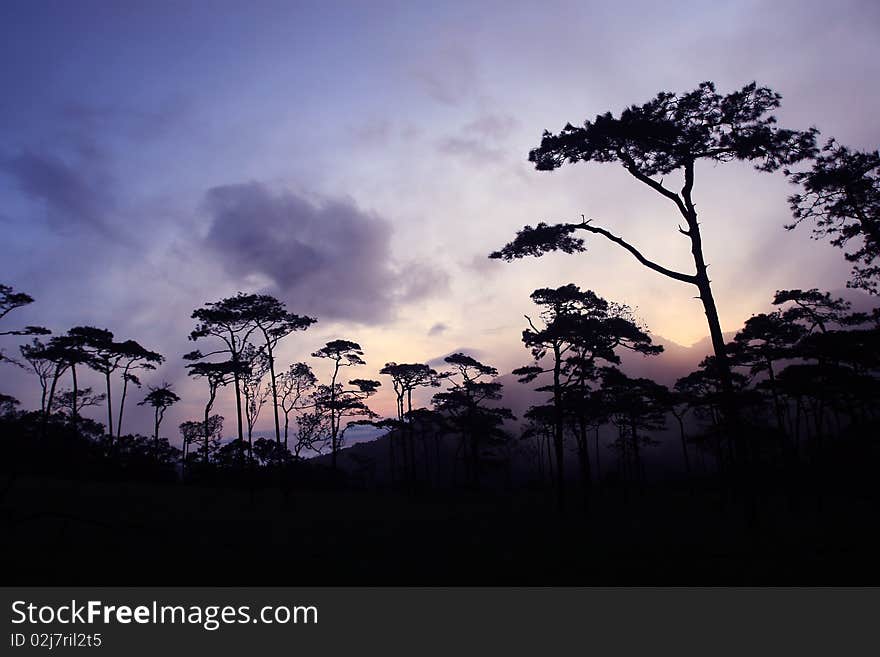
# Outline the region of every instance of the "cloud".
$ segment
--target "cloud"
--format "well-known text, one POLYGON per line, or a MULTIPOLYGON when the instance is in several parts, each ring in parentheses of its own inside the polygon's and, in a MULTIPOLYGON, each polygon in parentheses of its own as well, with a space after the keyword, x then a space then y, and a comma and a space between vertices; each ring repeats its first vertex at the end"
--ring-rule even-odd
POLYGON ((96 162, 97 154, 81 151, 76 163, 69 163, 51 154, 33 151, 23 151, 16 156, 0 162, 0 169, 11 178, 26 197, 44 204, 46 209, 46 220, 50 226, 59 230, 87 227, 104 232, 111 232, 107 222, 107 217, 114 204, 108 190, 106 177, 100 175, 96 162))
POLYGON ((455 106, 476 95, 480 86, 474 58, 466 48, 449 46, 429 53, 428 59, 412 73, 429 97, 440 103, 455 106))
POLYGON ((59 122, 65 123, 75 133, 97 134, 123 136, 137 141, 146 140, 154 140, 167 134, 170 129, 177 125, 189 114, 192 102, 187 98, 179 95, 156 102, 154 107, 140 107, 114 103, 92 103, 73 101, 62 104, 59 110, 59 122))
POLYGON ((504 143, 506 139, 518 125, 516 119, 508 115, 486 114, 464 125, 457 135, 445 137, 437 142, 437 151, 443 154, 460 157, 479 163, 498 160, 504 157, 508 152, 504 143))
POLYGON ((442 322, 439 322, 432 325, 427 334, 429 336, 436 336, 440 335, 445 332, 449 329, 448 325, 442 322))
POLYGON ((461 263, 463 267, 473 273, 487 277, 494 276, 502 271, 507 264, 497 259, 490 259, 487 253, 477 253, 469 260, 461 263))
POLYGON ((411 261, 400 267, 400 285, 397 291, 398 301, 405 302, 415 301, 444 292, 449 289, 449 277, 446 271, 437 267, 433 264, 419 261, 411 261))
POLYGON ((212 219, 205 242, 214 253, 219 254, 230 273, 243 279, 267 280, 296 312, 313 314, 321 318, 351 320, 374 324, 392 320, 399 305, 416 301, 445 289, 448 283, 446 273, 430 263, 422 262, 396 263, 391 252, 391 225, 385 218, 358 209, 349 199, 330 199, 318 205, 289 192, 274 193, 264 185, 255 182, 214 187, 206 193, 205 206, 212 219))

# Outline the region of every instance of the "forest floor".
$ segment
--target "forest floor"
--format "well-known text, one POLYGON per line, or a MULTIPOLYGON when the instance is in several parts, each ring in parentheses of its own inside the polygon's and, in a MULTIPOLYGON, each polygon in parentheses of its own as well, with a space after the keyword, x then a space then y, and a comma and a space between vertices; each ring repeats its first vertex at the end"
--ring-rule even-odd
POLYGON ((721 506, 719 493, 708 488, 694 495, 674 485, 653 485, 643 493, 608 489, 596 492, 589 516, 573 499, 569 512, 557 512, 550 492, 410 495, 357 490, 301 491, 221 489, 194 485, 79 481, 30 476, 18 478, 0 503, 0 550, 4 584, 137 585, 699 585, 880 584, 878 497, 856 493, 790 496, 780 493, 761 497, 757 520, 749 524, 742 504, 731 502, 721 506))

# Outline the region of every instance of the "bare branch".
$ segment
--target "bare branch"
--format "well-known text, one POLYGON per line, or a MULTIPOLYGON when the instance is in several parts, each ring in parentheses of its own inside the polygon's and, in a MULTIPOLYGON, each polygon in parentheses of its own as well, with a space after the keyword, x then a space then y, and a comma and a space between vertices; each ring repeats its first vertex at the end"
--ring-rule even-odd
POLYGON ((649 268, 670 278, 692 284, 696 284, 697 280, 695 276, 675 271, 662 266, 646 258, 642 253, 629 243, 605 229, 600 227, 590 225, 590 220, 585 220, 583 223, 574 225, 578 228, 592 233, 601 235, 622 247, 631 253, 640 263, 649 268))

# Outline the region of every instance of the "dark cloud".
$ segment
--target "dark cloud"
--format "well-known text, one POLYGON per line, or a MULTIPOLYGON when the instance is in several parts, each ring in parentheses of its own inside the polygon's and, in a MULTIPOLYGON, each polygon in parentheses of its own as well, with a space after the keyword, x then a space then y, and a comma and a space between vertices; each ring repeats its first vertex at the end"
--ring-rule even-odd
POLYGON ((436 336, 440 335, 445 332, 449 329, 448 325, 442 322, 438 322, 431 327, 428 332, 428 336, 436 336))
POLYGON ((258 182, 215 187, 207 192, 205 204, 212 219, 206 239, 207 245, 222 258, 229 271, 237 277, 266 277, 294 310, 330 319, 347 319, 371 324, 393 320, 398 304, 417 301, 447 287, 447 274, 429 263, 413 262, 400 265, 393 260, 390 246, 392 228, 385 218, 362 211, 349 200, 328 200, 318 205, 291 193, 274 193, 258 182))
POLYGON ((32 200, 45 204, 46 219, 51 227, 58 229, 89 227, 104 232, 111 232, 107 221, 113 202, 107 190, 106 177, 99 174, 95 162, 97 155, 93 152, 81 150, 76 162, 72 163, 51 154, 33 151, 25 151, 0 163, 0 170, 13 180, 23 194, 32 200))

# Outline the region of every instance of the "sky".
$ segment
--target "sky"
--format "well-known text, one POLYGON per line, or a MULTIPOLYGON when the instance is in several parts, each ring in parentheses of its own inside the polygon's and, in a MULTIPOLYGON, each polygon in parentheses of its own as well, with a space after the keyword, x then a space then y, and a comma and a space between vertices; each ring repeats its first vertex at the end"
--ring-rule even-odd
MULTIPOLYGON (((37 300, 7 318, 7 324, 42 324, 57 332, 82 324, 104 327, 164 354, 168 361, 144 383, 172 382, 183 399, 166 417, 169 437, 178 422, 199 417, 206 393, 203 382, 188 381, 180 355, 191 350, 192 309, 242 290, 275 294, 294 312, 318 317, 318 324, 285 340, 278 355, 282 366, 307 357, 329 339, 355 339, 366 351, 359 378, 376 378, 385 362, 428 362, 461 349, 506 372, 530 359, 520 340, 533 289, 572 282, 630 306, 658 339, 688 345, 706 338, 706 322, 691 288, 649 272, 613 244, 590 239, 587 252, 504 263, 486 259, 526 224, 572 221, 585 214, 672 269, 694 268, 671 206, 616 165, 576 164, 551 173, 535 171, 526 158, 543 132, 649 100, 661 90, 686 92, 709 79, 725 94, 754 80, 783 94, 779 125, 801 130, 812 126, 854 148, 876 148, 880 139, 880 5, 871 1, 608 2, 53 2, 5 0, 0 5, 0 279, 37 300)), ((734 332, 752 313, 766 311, 774 290, 793 287, 843 289, 849 269, 839 250, 810 239, 809 229, 785 232, 791 188, 784 177, 737 163, 697 168, 694 194, 723 329, 734 332)), ((23 372, 3 364, 0 389, 33 406, 37 384, 23 372)), ((131 407, 129 430, 149 431, 146 410, 131 407)), ((389 389, 376 397, 376 411, 394 412, 389 389)), ((219 407, 231 428, 234 415, 228 394, 219 407)), ((269 429, 272 414, 265 410, 257 428, 269 429)))

